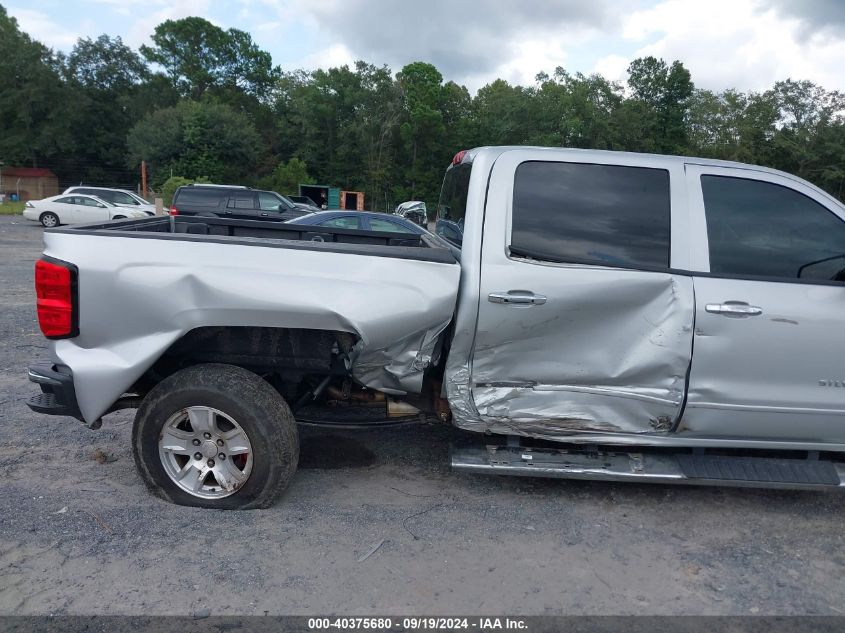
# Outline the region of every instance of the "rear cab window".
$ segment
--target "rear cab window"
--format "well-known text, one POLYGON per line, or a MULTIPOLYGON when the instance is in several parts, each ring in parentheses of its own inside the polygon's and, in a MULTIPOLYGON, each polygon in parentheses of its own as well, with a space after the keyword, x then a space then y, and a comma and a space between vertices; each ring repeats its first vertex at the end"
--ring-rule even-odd
POLYGON ((456 165, 451 165, 447 170, 442 184, 440 198, 438 203, 436 223, 436 233, 440 235, 459 246, 461 246, 472 167, 472 161, 466 160, 456 165))
POLYGON ((517 167, 514 181, 510 251, 512 256, 562 263, 588 264, 621 268, 667 270, 670 264, 670 180, 668 171, 660 168, 567 162, 527 161, 517 167))

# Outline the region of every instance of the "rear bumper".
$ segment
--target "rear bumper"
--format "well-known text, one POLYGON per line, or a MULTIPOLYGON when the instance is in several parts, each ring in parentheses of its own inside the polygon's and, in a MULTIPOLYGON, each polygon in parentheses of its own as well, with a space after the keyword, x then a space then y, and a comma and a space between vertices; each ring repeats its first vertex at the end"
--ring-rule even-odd
POLYGON ((39 363, 28 368, 28 378, 41 387, 41 393, 30 398, 27 403, 30 409, 38 413, 53 415, 69 416, 83 420, 77 401, 72 372, 68 366, 46 363, 39 363))

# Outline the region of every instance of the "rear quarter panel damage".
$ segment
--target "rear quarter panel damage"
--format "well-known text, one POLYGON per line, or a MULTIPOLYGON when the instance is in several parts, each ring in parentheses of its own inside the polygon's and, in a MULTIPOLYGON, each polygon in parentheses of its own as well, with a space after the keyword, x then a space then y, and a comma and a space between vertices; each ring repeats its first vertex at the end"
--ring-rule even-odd
POLYGON ((418 392, 439 334, 448 326, 454 311, 460 273, 459 265, 323 251, 299 250, 240 244, 225 244, 46 233, 45 254, 74 262, 79 268, 80 336, 54 342, 53 359, 72 368, 79 406, 87 422, 96 419, 155 362, 168 347, 190 330, 206 326, 248 326, 314 329, 350 332, 358 339, 353 351, 352 375, 371 388, 397 394, 418 392))

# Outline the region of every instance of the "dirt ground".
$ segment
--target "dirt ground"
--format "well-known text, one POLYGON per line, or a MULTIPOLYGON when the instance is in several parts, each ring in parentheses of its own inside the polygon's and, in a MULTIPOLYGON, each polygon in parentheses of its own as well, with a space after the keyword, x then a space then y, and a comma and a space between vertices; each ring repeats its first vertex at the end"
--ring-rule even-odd
POLYGON ((0 218, 0 614, 373 614, 842 614, 845 610, 845 500, 839 494, 613 484, 475 476, 449 471, 448 451, 455 432, 439 425, 364 432, 302 429, 302 467, 282 501, 267 511, 219 512, 177 507, 150 496, 136 472, 130 452, 131 411, 109 415, 100 431, 90 431, 72 419, 32 414, 24 402, 36 388, 25 378, 28 362, 48 355, 35 318, 31 267, 41 251, 41 227, 16 216, 0 218))

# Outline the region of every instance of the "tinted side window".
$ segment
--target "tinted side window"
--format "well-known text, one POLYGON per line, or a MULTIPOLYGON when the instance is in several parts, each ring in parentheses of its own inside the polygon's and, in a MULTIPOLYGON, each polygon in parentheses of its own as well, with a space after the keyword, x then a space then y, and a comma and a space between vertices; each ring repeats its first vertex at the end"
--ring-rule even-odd
POLYGON ((114 203, 116 200, 113 192, 95 190, 90 192, 91 195, 95 195, 103 200, 114 203))
POLYGON ((668 171, 659 169, 589 164, 546 162, 526 162, 517 167, 514 189, 511 250, 515 253, 553 261, 595 263, 608 266, 629 267, 665 268, 669 266, 670 248, 670 196, 668 171))
POLYGON ((386 220, 371 218, 369 221, 370 229, 374 231, 394 232, 403 233, 413 233, 413 231, 402 225, 386 220))
POLYGON ((833 280, 843 278, 842 272, 845 267, 845 223, 822 205, 797 191, 774 183, 725 176, 701 176, 708 235, 711 273, 734 275, 833 280))
POLYGON ((116 192, 100 192, 102 193, 106 193, 110 196, 105 199, 102 195, 98 196, 113 203, 126 204, 138 205, 139 204, 136 200, 126 193, 120 192, 114 191, 116 192))
POLYGON ((348 229, 359 229, 360 225, 359 218, 351 216, 340 216, 342 217, 333 218, 319 223, 320 226, 348 229))
POLYGON ((203 189, 197 188, 185 187, 178 190, 175 198, 174 203, 193 205, 201 205, 217 207, 221 198, 227 195, 226 190, 218 191, 211 189, 203 189))
POLYGON ((228 208, 243 209, 252 209, 255 207, 254 200, 254 195, 251 193, 233 193, 230 197, 228 204, 228 208))
MULTIPOLYGON (((279 211, 280 204, 283 205, 282 201, 277 197, 272 194, 264 192, 257 192, 259 207, 262 210, 266 210, 279 211)), ((288 207, 283 206, 283 210, 288 207)))

